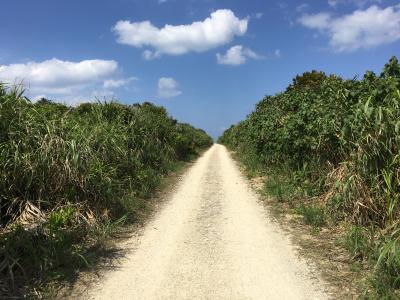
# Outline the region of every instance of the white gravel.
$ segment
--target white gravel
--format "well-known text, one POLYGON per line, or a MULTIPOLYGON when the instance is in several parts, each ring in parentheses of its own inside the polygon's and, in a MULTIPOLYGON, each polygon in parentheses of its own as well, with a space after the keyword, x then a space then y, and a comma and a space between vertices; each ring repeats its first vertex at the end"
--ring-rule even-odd
POLYGON ((146 227, 140 238, 132 237, 131 245, 137 245, 115 269, 106 273, 100 283, 88 292, 87 299, 328 299, 325 284, 312 273, 310 268, 298 255, 288 236, 272 221, 225 148, 220 145, 214 145, 186 173, 176 192, 162 209, 146 227))

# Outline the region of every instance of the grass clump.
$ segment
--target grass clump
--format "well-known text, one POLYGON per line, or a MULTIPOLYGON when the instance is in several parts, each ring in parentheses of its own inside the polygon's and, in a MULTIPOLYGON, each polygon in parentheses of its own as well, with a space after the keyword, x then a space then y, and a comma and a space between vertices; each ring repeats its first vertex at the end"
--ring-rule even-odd
POLYGON ((291 198, 294 194, 295 193, 293 185, 283 179, 276 176, 272 177, 272 176, 267 179, 267 180, 264 187, 267 193, 272 196, 279 201, 284 202, 290 202, 291 198))
POLYGON ((372 247, 370 239, 370 233, 365 227, 359 226, 351 226, 348 230, 342 242, 345 248, 355 257, 362 258, 365 254, 370 252, 372 247))
POLYGON ((118 225, 139 221, 147 205, 146 198, 150 197, 163 177, 180 162, 187 161, 212 144, 212 139, 203 131, 186 124, 179 123, 168 115, 165 109, 150 103, 123 105, 116 102, 104 103, 86 103, 72 108, 43 99, 33 104, 25 98, 21 89, 6 87, 0 84, 0 274, 0 294, 5 297, 29 293, 30 287, 42 285, 52 279, 60 279, 91 263, 89 257, 90 249, 97 246, 118 225))
POLYGON ((324 225, 326 221, 325 220, 325 215, 324 210, 319 207, 311 205, 307 206, 307 205, 302 204, 297 208, 297 212, 304 216, 304 222, 309 225, 311 225, 315 227, 320 227, 324 225))
POLYGON ((367 71, 362 79, 345 80, 335 75, 327 75, 323 72, 313 71, 297 76, 286 90, 273 96, 267 96, 257 104, 255 110, 244 120, 226 130, 218 141, 236 151, 240 159, 250 168, 267 175, 266 190, 281 201, 287 201, 303 215, 305 222, 319 226, 329 223, 345 222, 352 228, 347 235, 345 244, 351 253, 368 261, 375 272, 374 291, 379 295, 398 293, 399 287, 398 249, 398 237, 400 210, 400 66, 396 57, 392 57, 384 67, 381 74, 377 75, 367 71), (385 278, 382 282, 375 278, 385 278))

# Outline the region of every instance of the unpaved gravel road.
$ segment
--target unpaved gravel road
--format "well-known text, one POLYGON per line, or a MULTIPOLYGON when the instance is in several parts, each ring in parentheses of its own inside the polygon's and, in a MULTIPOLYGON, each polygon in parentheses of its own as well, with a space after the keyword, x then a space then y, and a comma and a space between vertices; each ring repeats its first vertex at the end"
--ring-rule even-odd
POLYGON ((328 299, 326 288, 322 281, 315 277, 305 262, 299 258, 289 239, 270 218, 225 148, 220 145, 214 145, 187 171, 176 191, 166 204, 147 225, 142 235, 133 242, 136 246, 115 270, 106 273, 100 284, 92 289, 86 297, 92 299, 287 299, 328 299))

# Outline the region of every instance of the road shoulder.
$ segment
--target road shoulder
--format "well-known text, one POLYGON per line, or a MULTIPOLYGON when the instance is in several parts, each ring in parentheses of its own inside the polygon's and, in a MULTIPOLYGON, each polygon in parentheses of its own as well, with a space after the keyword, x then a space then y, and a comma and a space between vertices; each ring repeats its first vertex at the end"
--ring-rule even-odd
MULTIPOLYGON (((305 224, 302 217, 286 202, 280 202, 267 194, 264 189, 266 178, 262 177, 249 175, 248 178, 251 186, 258 195, 266 209, 269 211, 272 218, 290 237, 294 245, 296 245, 300 255, 306 259, 307 263, 311 265, 327 283, 331 285, 336 299, 357 299, 363 291, 362 288, 367 277, 367 272, 362 264, 355 262, 347 250, 340 245, 340 242, 343 237, 344 228, 337 226, 333 227, 329 226, 318 228, 305 224)), ((240 167, 245 174, 246 172, 243 167, 240 167)))

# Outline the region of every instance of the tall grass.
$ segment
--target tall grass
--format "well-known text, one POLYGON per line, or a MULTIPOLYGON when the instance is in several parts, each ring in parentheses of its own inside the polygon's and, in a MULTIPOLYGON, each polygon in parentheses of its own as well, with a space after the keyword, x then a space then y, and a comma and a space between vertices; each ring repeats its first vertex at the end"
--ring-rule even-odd
POLYGON ((351 252, 358 251, 375 266, 376 274, 375 287, 379 297, 399 293, 400 275, 399 245, 400 185, 400 66, 396 58, 392 57, 379 76, 371 72, 367 72, 362 79, 345 80, 334 75, 328 76, 321 72, 313 71, 296 77, 286 91, 273 96, 268 96, 258 103, 254 112, 241 122, 225 131, 218 141, 237 151, 243 162, 249 166, 268 175, 267 189, 281 200, 290 201, 304 215, 307 222, 323 224, 326 217, 332 223, 345 221, 351 224, 358 230, 349 233, 347 240, 351 252), (374 242, 365 243, 361 228, 367 229, 374 242), (370 228, 375 229, 370 234, 370 228))
POLYGON ((180 124, 169 116, 164 108, 148 103, 127 106, 115 102, 105 103, 88 103, 72 108, 43 99, 34 104, 24 97, 22 89, 8 88, 0 84, 0 285, 0 290, 11 295, 23 290, 25 286, 63 277, 62 268, 75 270, 89 263, 86 256, 89 247, 93 247, 106 232, 117 222, 134 222, 138 220, 146 207, 145 199, 151 195, 164 175, 179 161, 185 161, 197 155, 199 151, 211 145, 213 140, 203 131, 186 124, 180 124))

